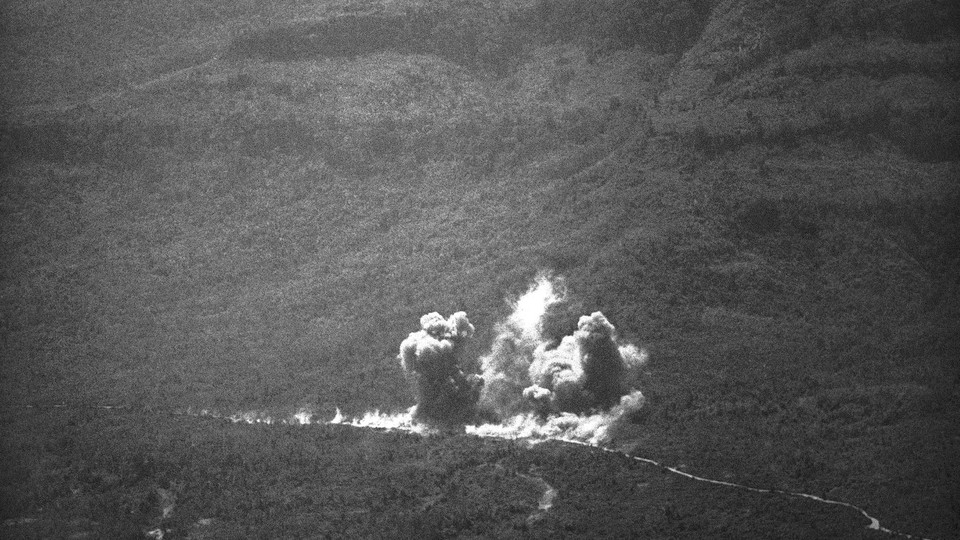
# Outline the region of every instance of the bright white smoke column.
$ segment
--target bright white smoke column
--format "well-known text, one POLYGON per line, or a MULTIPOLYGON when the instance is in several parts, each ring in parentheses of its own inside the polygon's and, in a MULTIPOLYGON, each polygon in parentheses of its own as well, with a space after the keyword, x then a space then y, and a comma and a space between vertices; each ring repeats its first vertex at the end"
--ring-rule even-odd
POLYGON ((514 305, 514 309, 506 324, 523 338, 534 342, 542 340, 541 331, 541 323, 549 308, 564 299, 562 284, 559 280, 553 280, 545 275, 540 275, 526 293, 519 298, 514 305))
POLYGON ((535 284, 516 302, 513 314, 499 326, 491 352, 481 359, 484 383, 480 398, 480 408, 502 420, 499 424, 487 424, 472 431, 491 435, 542 438, 570 438, 576 440, 608 439, 611 425, 643 406, 643 395, 633 387, 639 369, 648 356, 634 345, 618 344, 615 328, 600 311, 581 317, 576 331, 554 346, 542 333, 543 320, 551 306, 563 300, 563 295, 553 291, 562 286, 546 276, 539 276, 535 284))
POLYGON ((484 383, 480 398, 480 407, 502 418, 530 409, 525 403, 523 392, 531 383, 529 371, 534 359, 534 351, 545 342, 542 333, 542 320, 551 306, 563 300, 563 293, 555 290, 556 282, 541 274, 525 294, 515 302, 512 314, 496 328, 496 336, 490 353, 481 358, 482 376, 484 383))

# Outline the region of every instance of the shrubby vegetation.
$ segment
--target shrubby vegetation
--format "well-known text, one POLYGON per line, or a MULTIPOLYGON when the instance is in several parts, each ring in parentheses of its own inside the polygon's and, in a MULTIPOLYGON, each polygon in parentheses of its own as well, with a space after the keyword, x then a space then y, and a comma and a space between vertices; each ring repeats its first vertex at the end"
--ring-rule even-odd
POLYGON ((419 436, 333 426, 236 425, 219 420, 82 410, 66 411, 31 411, 4 423, 17 437, 4 439, 4 454, 15 457, 4 466, 3 517, 30 515, 30 519, 6 519, 2 525, 6 537, 88 536, 141 538, 159 528, 166 536, 199 538, 328 536, 336 538, 387 537, 391 538, 473 536, 507 538, 549 538, 586 535, 629 536, 644 532, 664 537, 687 538, 727 534, 772 536, 871 537, 852 513, 785 498, 772 500, 744 492, 718 501, 713 491, 626 459, 555 443, 529 448, 511 442, 460 436, 419 436), (546 486, 558 490, 553 508, 544 511, 538 508, 546 486), (58 433, 39 437, 29 426, 40 420, 58 433))

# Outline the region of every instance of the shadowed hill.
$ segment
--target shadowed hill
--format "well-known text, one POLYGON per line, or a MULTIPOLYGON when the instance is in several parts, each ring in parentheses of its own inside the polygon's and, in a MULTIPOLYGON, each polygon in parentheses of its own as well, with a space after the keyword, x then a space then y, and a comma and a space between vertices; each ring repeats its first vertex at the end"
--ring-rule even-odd
MULTIPOLYGON (((862 498, 920 533, 949 536, 957 530, 955 491, 958 329, 957 61, 959 44, 952 2, 741 2, 625 2, 456 3, 440 9, 410 3, 389 11, 370 5, 259 8, 207 9, 181 34, 161 30, 180 18, 130 8, 121 16, 157 26, 158 45, 127 49, 136 70, 107 54, 90 63, 67 59, 75 69, 110 75, 132 87, 68 108, 60 101, 118 87, 44 88, 45 69, 29 62, 50 52, 27 40, 13 63, 22 90, 2 130, 2 368, 5 408, 30 403, 127 402, 154 407, 291 408, 308 403, 323 411, 406 408, 413 400, 394 355, 422 313, 467 311, 478 332, 465 358, 479 358, 508 308, 504 300, 546 267, 566 276, 573 297, 547 329, 557 337, 570 333, 579 314, 602 310, 627 339, 648 345, 653 357, 640 387, 648 398, 636 446, 656 459, 702 464, 707 473, 743 475, 756 483, 862 498), (205 35, 196 67, 144 87, 205 35)), ((88 19, 45 14, 47 35, 93 28, 88 19)))

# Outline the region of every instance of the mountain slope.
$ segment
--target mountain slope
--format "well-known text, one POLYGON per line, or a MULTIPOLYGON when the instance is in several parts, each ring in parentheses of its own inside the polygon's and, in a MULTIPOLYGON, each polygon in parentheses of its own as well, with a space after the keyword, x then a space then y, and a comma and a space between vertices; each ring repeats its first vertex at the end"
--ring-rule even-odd
MULTIPOLYGON (((650 402, 636 447, 651 456, 772 485, 860 498, 925 534, 955 535, 958 372, 957 60, 960 42, 950 2, 599 2, 552 1, 539 3, 458 2, 442 8, 409 3, 370 5, 250 7, 102 5, 124 23, 97 35, 129 46, 128 62, 111 45, 82 46, 66 57, 31 39, 4 58, 17 86, 3 128, 3 405, 122 402, 155 408, 292 409, 307 404, 324 411, 406 408, 413 401, 395 359, 397 345, 424 312, 466 310, 479 331, 470 349, 474 358, 488 349, 494 325, 509 310, 503 296, 518 293, 544 268, 564 275, 573 294, 549 330, 559 337, 570 331, 579 314, 602 309, 625 337, 648 346, 653 356, 642 388, 650 402), (39 58, 61 58, 74 72, 43 68, 39 58), (46 83, 67 73, 75 86, 46 83), (133 20, 158 31, 141 34, 133 20)), ((86 36, 100 28, 86 11, 40 15, 18 9, 7 21, 42 21, 47 35, 86 36)))

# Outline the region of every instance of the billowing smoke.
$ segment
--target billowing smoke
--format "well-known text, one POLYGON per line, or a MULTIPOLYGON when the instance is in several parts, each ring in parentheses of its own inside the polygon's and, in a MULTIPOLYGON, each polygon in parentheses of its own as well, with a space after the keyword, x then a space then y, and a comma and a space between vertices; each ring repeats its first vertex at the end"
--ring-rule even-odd
POLYGON ((481 376, 464 374, 459 357, 463 342, 473 334, 474 329, 462 311, 445 320, 435 312, 421 318, 422 330, 411 334, 401 345, 400 359, 405 370, 415 381, 418 401, 413 419, 429 423, 449 425, 471 423, 482 417, 492 422, 467 429, 477 434, 534 438, 562 437, 597 442, 607 439, 613 424, 643 406, 643 396, 634 386, 639 366, 646 360, 646 353, 634 346, 618 344, 614 327, 600 311, 581 317, 576 331, 557 342, 543 336, 543 323, 550 308, 563 300, 562 282, 540 275, 535 284, 515 303, 512 315, 496 327, 497 334, 489 354, 481 358, 481 376))
POLYGON ((523 392, 531 385, 530 368, 534 361, 534 354, 546 341, 542 334, 542 322, 549 308, 563 300, 562 284, 541 275, 535 283, 515 304, 512 315, 496 327, 497 334, 490 353, 481 359, 482 377, 485 383, 480 398, 481 408, 503 418, 522 412, 530 410, 529 403, 523 392), (557 293, 554 286, 559 284, 561 290, 557 293))
POLYGON ((534 359, 529 368, 529 377, 532 384, 523 390, 523 397, 533 404, 536 411, 545 414, 565 412, 583 413, 607 410, 618 404, 621 398, 632 391, 629 385, 635 368, 642 363, 644 356, 633 346, 619 346, 616 342, 615 328, 600 311, 580 318, 577 329, 573 335, 565 337, 555 349, 547 349, 543 344, 534 351, 534 359))
POLYGON ((556 285, 562 288, 562 283, 541 275, 531 289, 516 302, 514 313, 500 326, 491 353, 481 359, 485 384, 481 397, 481 407, 494 412, 501 418, 532 411, 545 415, 568 412, 577 414, 610 409, 619 403, 621 397, 632 392, 638 368, 646 358, 646 354, 634 346, 618 344, 614 327, 600 311, 580 318, 577 329, 572 335, 564 337, 557 346, 543 335, 542 324, 550 307, 562 301, 565 295, 554 291, 556 285))
POLYGON ((474 328, 464 312, 458 312, 446 319, 435 311, 420 318, 421 331, 411 333, 401 344, 399 358, 402 366, 416 388, 417 404, 413 415, 414 419, 436 425, 461 425, 474 417, 482 381, 477 375, 464 373, 460 366, 460 355, 465 341, 472 337, 474 328))
POLYGON ((536 413, 522 413, 504 419, 497 423, 488 423, 466 427, 467 432, 479 436, 512 439, 523 439, 533 442, 552 439, 557 439, 583 442, 595 445, 612 442, 618 428, 634 413, 640 410, 645 402, 641 391, 634 390, 619 398, 619 403, 609 410, 601 411, 585 414, 577 414, 566 412, 544 416, 536 413))

